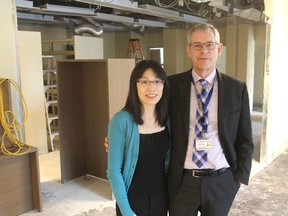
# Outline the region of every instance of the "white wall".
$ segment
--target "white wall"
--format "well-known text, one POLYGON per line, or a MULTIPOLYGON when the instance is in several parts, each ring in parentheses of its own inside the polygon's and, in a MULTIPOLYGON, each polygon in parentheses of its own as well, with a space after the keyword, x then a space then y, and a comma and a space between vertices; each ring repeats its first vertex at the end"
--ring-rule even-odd
POLYGON ((265 23, 260 25, 256 25, 254 28, 255 44, 255 64, 254 85, 254 91, 253 100, 254 104, 258 105, 262 105, 263 103, 263 96, 264 80, 264 76, 265 56, 266 34, 266 27, 265 23))
POLYGON ((16 40, 17 42, 17 22, 16 24, 17 19, 15 15, 15 0, 0 0, 0 14, 1 26, 0 55, 0 62, 1 60, 0 69, 0 77, 5 78, 11 78, 18 82, 18 73, 19 67, 18 69, 17 45, 16 40))
POLYGON ((253 101, 254 79, 254 73, 255 57, 254 59, 255 53, 255 45, 254 30, 254 26, 250 24, 239 24, 239 26, 238 47, 237 72, 237 78, 246 82, 249 96, 250 104, 250 109, 252 112, 253 101))
POLYGON ((270 162, 286 149, 288 146, 288 129, 287 125, 288 119, 288 102, 287 85, 288 75, 287 70, 288 30, 288 15, 287 11, 288 5, 288 0, 279 0, 275 1, 271 0, 265 0, 265 6, 267 13, 271 15, 270 55, 269 61, 267 64, 267 69, 265 75, 265 86, 268 90, 265 95, 264 105, 265 117, 264 122, 267 123, 264 127, 264 132, 262 138, 262 144, 263 150, 261 153, 265 162, 270 162))
MULTIPOLYGON (((15 81, 20 88, 21 88, 19 68, 19 61, 17 41, 17 26, 16 7, 15 0, 2 0, 0 3, 0 16, 1 24, 0 57, 0 77, 2 78, 11 79, 15 81)), ((21 112, 20 105, 21 104, 19 95, 13 86, 11 88, 11 110, 15 115, 19 123, 23 123, 23 113, 21 112)), ((21 141, 25 141, 21 137, 21 141)))

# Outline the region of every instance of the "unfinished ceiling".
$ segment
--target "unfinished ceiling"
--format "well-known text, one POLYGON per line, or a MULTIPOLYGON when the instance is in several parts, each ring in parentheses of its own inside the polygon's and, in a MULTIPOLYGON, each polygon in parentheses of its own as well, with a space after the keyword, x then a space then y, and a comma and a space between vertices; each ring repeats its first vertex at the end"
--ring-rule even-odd
POLYGON ((204 0, 139 0, 135 1, 131 0, 16 0, 18 23, 25 23, 50 24, 69 25, 77 29, 79 35, 83 29, 90 30, 92 35, 99 35, 105 30, 111 30, 115 31, 120 30, 127 30, 137 28, 141 31, 145 28, 164 28, 177 25, 183 25, 186 23, 192 23, 207 22, 210 20, 221 20, 228 16, 238 16, 256 22, 260 22, 264 20, 264 0, 212 0, 210 1, 204 0))

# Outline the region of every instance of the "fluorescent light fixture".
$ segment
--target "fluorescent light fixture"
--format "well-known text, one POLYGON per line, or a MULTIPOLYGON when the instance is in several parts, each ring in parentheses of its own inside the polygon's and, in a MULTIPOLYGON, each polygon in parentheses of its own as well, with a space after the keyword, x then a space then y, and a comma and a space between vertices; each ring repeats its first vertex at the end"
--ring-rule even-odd
MULTIPOLYGON (((95 14, 93 9, 85 8, 74 7, 57 5, 47 4, 43 4, 45 5, 41 5, 40 10, 40 11, 38 10, 38 12, 45 12, 43 13, 50 14, 59 14, 59 12, 63 15, 95 15, 95 14)), ((37 11, 37 10, 35 11, 36 13, 37 11)))
POLYGON ((102 23, 101 26, 105 31, 119 31, 128 30, 126 29, 122 26, 117 25, 113 24, 115 25, 107 23, 102 23))
POLYGON ((190 15, 183 13, 182 13, 179 15, 183 18, 183 22, 198 23, 207 23, 208 21, 208 19, 200 17, 190 15))
POLYGON ((164 22, 156 21, 141 19, 136 19, 128 17, 116 15, 101 13, 96 13, 96 16, 93 16, 93 19, 97 20, 110 21, 119 23, 123 23, 137 25, 142 25, 150 27, 166 27, 166 25, 164 22))
POLYGON ((138 4, 139 3, 134 1, 128 0, 114 0, 110 1, 112 0, 108 1, 98 0, 94 0, 94 2, 98 2, 103 3, 101 2, 108 4, 106 3, 111 4, 113 4, 121 6, 125 6, 124 5, 129 7, 133 7, 137 8, 138 4))
POLYGON ((144 9, 143 13, 148 14, 154 16, 165 18, 175 17, 179 16, 180 13, 177 11, 172 10, 159 7, 147 4, 143 4, 138 6, 138 7, 144 9))
POLYGON ((16 6, 18 7, 29 8, 33 8, 33 1, 20 0, 16 0, 16 6))
POLYGON ((138 4, 138 2, 131 1, 127 0, 112 0, 108 1, 98 0, 75 0, 76 2, 80 2, 94 5, 103 6, 112 8, 122 10, 126 10, 130 8, 137 8, 138 4))
POLYGON ((17 18, 31 20, 46 21, 55 21, 53 16, 47 15, 43 15, 35 14, 25 13, 17 12, 17 18))
POLYGON ((203 3, 212 1, 214 0, 189 0, 197 3, 203 3))
POLYGON ((150 27, 166 27, 166 23, 158 21, 147 20, 143 19, 135 19, 135 22, 139 24, 140 25, 142 25, 150 27))
POLYGON ((134 23, 134 18, 127 17, 123 16, 121 16, 110 14, 101 13, 97 12, 95 17, 94 15, 93 18, 99 20, 110 21, 126 23, 134 23))

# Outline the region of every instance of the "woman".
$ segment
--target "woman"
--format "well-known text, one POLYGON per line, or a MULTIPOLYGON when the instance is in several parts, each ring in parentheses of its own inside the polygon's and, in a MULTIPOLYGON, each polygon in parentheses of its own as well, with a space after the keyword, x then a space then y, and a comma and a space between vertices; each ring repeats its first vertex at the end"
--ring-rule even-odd
POLYGON ((170 146, 170 135, 167 127, 168 105, 168 88, 167 77, 162 67, 156 62, 152 60, 143 60, 136 65, 131 74, 129 91, 125 106, 122 110, 114 115, 109 124, 108 133, 109 146, 108 159, 108 176, 112 190, 116 199, 116 210, 117 216, 131 216, 135 215, 140 216, 167 216, 167 200, 165 175, 167 171, 170 146))

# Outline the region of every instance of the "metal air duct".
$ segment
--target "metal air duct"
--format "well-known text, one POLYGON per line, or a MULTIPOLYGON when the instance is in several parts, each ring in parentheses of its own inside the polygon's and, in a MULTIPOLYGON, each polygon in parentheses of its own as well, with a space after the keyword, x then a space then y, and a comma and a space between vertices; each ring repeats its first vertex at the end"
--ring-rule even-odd
POLYGON ((83 35, 85 33, 89 34, 93 36, 98 36, 102 34, 103 32, 103 28, 100 26, 96 26, 89 23, 82 23, 75 25, 74 30, 74 32, 78 35, 83 35))

